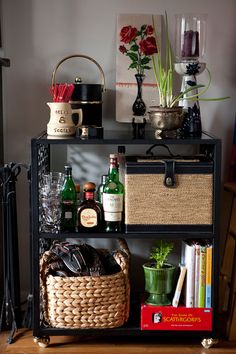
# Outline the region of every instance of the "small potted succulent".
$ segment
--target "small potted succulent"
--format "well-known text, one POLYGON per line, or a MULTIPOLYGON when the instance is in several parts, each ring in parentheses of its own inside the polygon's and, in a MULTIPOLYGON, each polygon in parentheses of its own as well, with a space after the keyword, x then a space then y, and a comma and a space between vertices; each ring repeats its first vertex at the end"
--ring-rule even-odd
POLYGON ((172 292, 173 288, 175 271, 176 267, 166 262, 168 256, 172 251, 174 246, 173 242, 168 242, 160 240, 155 247, 153 247, 150 253, 150 262, 143 264, 145 279, 145 290, 150 294, 146 301, 146 304, 155 305, 170 305, 172 300, 169 300, 168 295, 172 292))

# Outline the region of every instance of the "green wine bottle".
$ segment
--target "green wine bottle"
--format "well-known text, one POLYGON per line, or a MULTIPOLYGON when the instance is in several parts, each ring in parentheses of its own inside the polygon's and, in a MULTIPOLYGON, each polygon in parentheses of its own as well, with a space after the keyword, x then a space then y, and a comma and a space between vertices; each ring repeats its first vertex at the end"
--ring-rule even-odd
POLYGON ((104 212, 105 232, 120 232, 122 228, 123 202, 124 196, 124 188, 123 184, 119 181, 119 171, 118 166, 117 155, 113 154, 110 154, 110 165, 108 175, 103 190, 103 206, 104 212))
POLYGON ((65 166, 65 178, 63 186, 60 194, 61 202, 61 214, 60 231, 65 232, 74 232, 76 231, 77 209, 77 194, 75 185, 72 176, 72 167, 70 166, 65 166))

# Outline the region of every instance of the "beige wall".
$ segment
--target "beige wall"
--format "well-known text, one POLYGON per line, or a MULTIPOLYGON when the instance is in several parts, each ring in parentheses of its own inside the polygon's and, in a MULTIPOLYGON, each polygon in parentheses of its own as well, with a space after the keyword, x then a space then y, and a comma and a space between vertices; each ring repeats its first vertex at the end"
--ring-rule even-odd
MULTIPOLYGON (((208 14, 208 30, 207 37, 206 62, 211 71, 213 80, 207 96, 217 96, 230 95, 231 99, 225 102, 207 102, 201 103, 203 129, 212 133, 221 138, 223 142, 222 181, 226 178, 231 146, 235 112, 236 80, 235 60, 236 56, 236 0, 129 0, 48 0, 2 0, 3 54, 11 59, 11 67, 4 69, 4 101, 5 119, 4 124, 5 146, 5 161, 30 163, 30 139, 46 128, 49 115, 46 103, 50 98, 48 90, 53 68, 59 60, 68 55, 75 53, 83 53, 96 59, 103 68, 106 78, 108 91, 105 96, 104 107, 104 125, 108 128, 117 126, 114 116, 115 110, 115 73, 116 17, 117 13, 153 13, 162 14, 167 11, 169 19, 171 32, 174 32, 174 15, 181 12, 188 13, 192 12, 208 14)), ((28 186, 24 171, 18 182, 19 229, 22 282, 23 291, 27 293, 29 286, 29 261, 28 186)), ((72 73, 72 80, 77 66, 72 64, 62 69, 72 73)), ((96 75, 92 70, 91 76, 96 75)))

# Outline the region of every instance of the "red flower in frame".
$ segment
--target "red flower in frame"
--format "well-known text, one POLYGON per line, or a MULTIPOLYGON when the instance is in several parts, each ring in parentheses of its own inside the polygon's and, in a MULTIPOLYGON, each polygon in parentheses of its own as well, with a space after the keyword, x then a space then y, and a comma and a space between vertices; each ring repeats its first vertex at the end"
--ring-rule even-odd
POLYGON ((131 25, 123 26, 120 32, 120 40, 121 44, 119 47, 119 51, 123 54, 129 57, 131 63, 127 69, 135 69, 138 74, 144 74, 145 70, 151 69, 149 64, 151 60, 151 55, 157 52, 157 48, 154 36, 153 37, 154 30, 152 25, 143 24, 139 29, 131 25))
POLYGON ((154 55, 152 54, 157 53, 157 49, 156 42, 155 38, 153 36, 151 37, 147 37, 147 38, 142 40, 139 42, 140 50, 143 54, 148 56, 150 55, 154 55))
POLYGON ((153 26, 149 25, 146 27, 146 34, 147 36, 151 36, 153 33, 153 26))
POLYGON ((129 25, 122 28, 120 32, 120 38, 121 42, 128 43, 129 43, 137 36, 137 32, 138 32, 136 28, 129 25))
POLYGON ((119 51, 123 54, 127 52, 127 50, 125 46, 123 45, 122 44, 119 48, 119 51))

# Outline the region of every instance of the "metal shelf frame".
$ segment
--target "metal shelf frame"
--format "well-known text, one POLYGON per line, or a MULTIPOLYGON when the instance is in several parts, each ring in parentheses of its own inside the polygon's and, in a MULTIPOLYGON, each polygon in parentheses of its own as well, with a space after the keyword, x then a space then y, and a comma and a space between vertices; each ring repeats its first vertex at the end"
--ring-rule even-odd
POLYGON ((44 132, 31 139, 31 201, 32 209, 31 214, 32 218, 31 222, 32 238, 32 266, 33 312, 33 335, 37 337, 53 335, 88 335, 92 334, 123 335, 141 335, 170 336, 197 337, 201 338, 210 337, 217 337, 218 331, 217 323, 218 295, 219 261, 219 231, 220 209, 221 171, 221 140, 207 133, 202 133, 201 137, 192 137, 156 140, 153 131, 147 131, 144 138, 134 139, 131 131, 105 131, 103 139, 81 139, 77 137, 68 137, 62 138, 50 137, 44 132), (139 318, 129 320, 128 323, 121 327, 112 329, 66 329, 48 328, 40 326, 40 297, 39 268, 40 244, 42 240, 49 241, 53 239, 76 238, 117 238, 122 237, 127 239, 141 239, 145 236, 145 239, 165 237, 163 238, 182 239, 195 238, 208 239, 212 240, 213 246, 213 271, 212 290, 213 318, 212 331, 141 331, 139 318), (192 232, 178 232, 177 228, 167 229, 163 231, 155 233, 118 233, 62 233, 58 234, 44 233, 39 232, 39 214, 38 185, 40 174, 50 171, 50 145, 68 145, 72 144, 81 145, 151 145, 159 143, 168 145, 188 145, 195 146, 198 151, 206 153, 212 158, 214 167, 213 178, 213 223, 212 232, 196 232, 193 227, 192 232))

